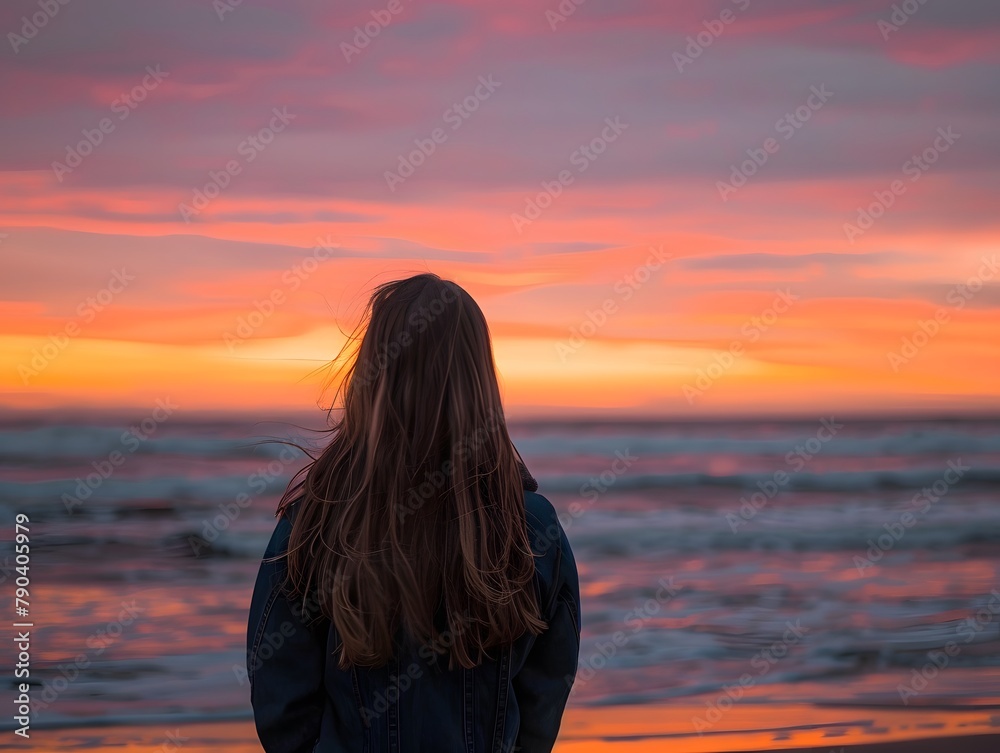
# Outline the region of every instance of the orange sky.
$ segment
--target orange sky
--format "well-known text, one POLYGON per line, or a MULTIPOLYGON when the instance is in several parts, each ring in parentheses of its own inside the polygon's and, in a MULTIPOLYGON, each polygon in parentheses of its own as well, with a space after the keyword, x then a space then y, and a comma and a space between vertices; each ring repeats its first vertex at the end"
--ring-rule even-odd
MULTIPOLYGON (((407 7, 357 55, 342 53, 371 9, 350 3, 338 14, 293 3, 245 4, 221 19, 204 3, 115 15, 69 6, 13 54, 0 82, 11 108, 2 127, 9 150, 0 162, 0 404, 17 408, 145 406, 166 395, 189 410, 304 410, 320 399, 321 367, 335 355, 375 283, 426 269, 459 282, 479 301, 490 323, 511 414, 605 413, 703 415, 776 413, 994 411, 1000 406, 1000 266, 998 107, 994 94, 1000 21, 928 6, 884 39, 884 3, 855 0, 812 14, 782 0, 731 4, 732 23, 713 26, 723 5, 637 2, 626 7, 579 8, 553 28, 544 4, 451 2, 434 8, 407 7), (708 27, 724 29, 695 57, 688 46, 708 27)), ((18 28, 19 16, 5 8, 0 28, 18 28)))

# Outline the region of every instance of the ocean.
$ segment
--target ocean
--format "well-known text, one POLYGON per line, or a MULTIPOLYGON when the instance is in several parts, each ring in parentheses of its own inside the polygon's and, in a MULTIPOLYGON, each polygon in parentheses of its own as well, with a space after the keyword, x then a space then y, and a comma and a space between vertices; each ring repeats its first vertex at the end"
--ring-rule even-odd
MULTIPOLYGON (((859 707, 980 710, 981 732, 1000 725, 1000 420, 883 420, 817 416, 815 420, 667 421, 518 421, 508 425, 515 443, 543 493, 559 511, 578 563, 583 601, 580 669, 570 702, 572 708, 648 707, 686 710, 669 725, 674 735, 711 733, 733 710, 792 704, 819 709, 773 725, 836 727, 859 707)), ((17 561, 14 548, 14 515, 27 515, 30 544, 30 614, 33 729, 251 719, 244 666, 247 609, 260 557, 273 529, 276 501, 305 456, 283 444, 258 442, 271 436, 315 444, 318 439, 288 423, 182 416, 163 410, 132 421, 11 416, 0 422, 0 505, 5 523, 0 552, 0 594, 13 604, 17 561)), ((12 677, 17 654, 9 641, 0 651, 7 677, 12 677)), ((0 724, 9 731, 15 724, 6 713, 0 724)))

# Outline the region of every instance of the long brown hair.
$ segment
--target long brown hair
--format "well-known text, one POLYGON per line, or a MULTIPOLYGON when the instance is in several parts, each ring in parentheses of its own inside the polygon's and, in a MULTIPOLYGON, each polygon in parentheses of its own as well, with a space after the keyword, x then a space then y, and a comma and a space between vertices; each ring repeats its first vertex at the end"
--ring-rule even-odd
POLYGON ((332 441, 291 483, 279 503, 278 516, 294 503, 295 512, 288 548, 286 589, 293 598, 312 602, 332 621, 341 639, 340 665, 382 666, 394 655, 396 631, 449 656, 449 666, 475 667, 493 649, 544 629, 534 589, 534 564, 526 524, 520 458, 505 425, 489 330, 483 313, 469 294, 456 283, 426 273, 377 285, 358 324, 337 360, 343 359, 335 401, 343 397, 342 417, 331 430, 332 441))

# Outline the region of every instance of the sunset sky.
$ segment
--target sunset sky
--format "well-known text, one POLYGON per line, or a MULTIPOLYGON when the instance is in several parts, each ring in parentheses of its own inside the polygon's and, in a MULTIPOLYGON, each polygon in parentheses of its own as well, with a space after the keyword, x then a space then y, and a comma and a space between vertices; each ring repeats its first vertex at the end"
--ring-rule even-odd
POLYGON ((479 301, 491 326, 506 402, 512 414, 726 415, 736 413, 998 411, 1000 394, 1000 5, 994 2, 851 0, 630 0, 305 2, 301 0, 79 0, 67 3, 11 0, 0 9, 2 120, 0 124, 0 405, 10 408, 150 407, 167 396, 185 409, 272 411, 315 407, 325 375, 317 370, 334 357, 376 283, 427 270, 460 283, 479 301))

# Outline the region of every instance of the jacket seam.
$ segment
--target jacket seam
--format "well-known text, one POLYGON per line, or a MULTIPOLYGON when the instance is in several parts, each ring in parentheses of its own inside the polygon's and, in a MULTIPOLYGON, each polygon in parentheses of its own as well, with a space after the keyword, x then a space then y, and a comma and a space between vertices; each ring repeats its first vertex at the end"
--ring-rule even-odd
POLYGON ((253 689, 254 675, 257 668, 257 658, 259 651, 261 641, 273 606, 278 596, 278 590, 272 585, 271 590, 258 626, 251 652, 251 663, 248 674, 252 695, 253 689))
POLYGON ((466 751, 468 753, 475 753, 474 748, 473 725, 473 696, 472 669, 465 669, 463 672, 463 678, 465 694, 464 704, 466 751))
POLYGON ((390 699, 389 712, 389 735, 390 753, 398 753, 400 736, 399 733, 399 675, 400 661, 399 652, 397 651, 394 664, 395 671, 390 673, 389 682, 389 695, 390 699))
POLYGON ((371 742, 371 735, 369 713, 363 702, 358 678, 357 669, 352 665, 350 672, 354 696, 362 723, 362 732, 363 740, 362 749, 363 753, 369 753, 371 742))
POLYGON ((370 725, 360 691, 356 668, 352 664, 351 671, 352 687, 356 703, 362 723, 366 728, 370 725))
POLYGON ((506 724, 506 711, 508 695, 510 654, 512 650, 508 647, 502 650, 500 661, 496 719, 494 729, 494 742, 493 749, 494 753, 500 753, 504 748, 504 736, 506 724))
POLYGON ((570 593, 569 599, 567 599, 570 609, 571 616, 577 637, 580 637, 581 630, 578 611, 576 602, 570 593))

